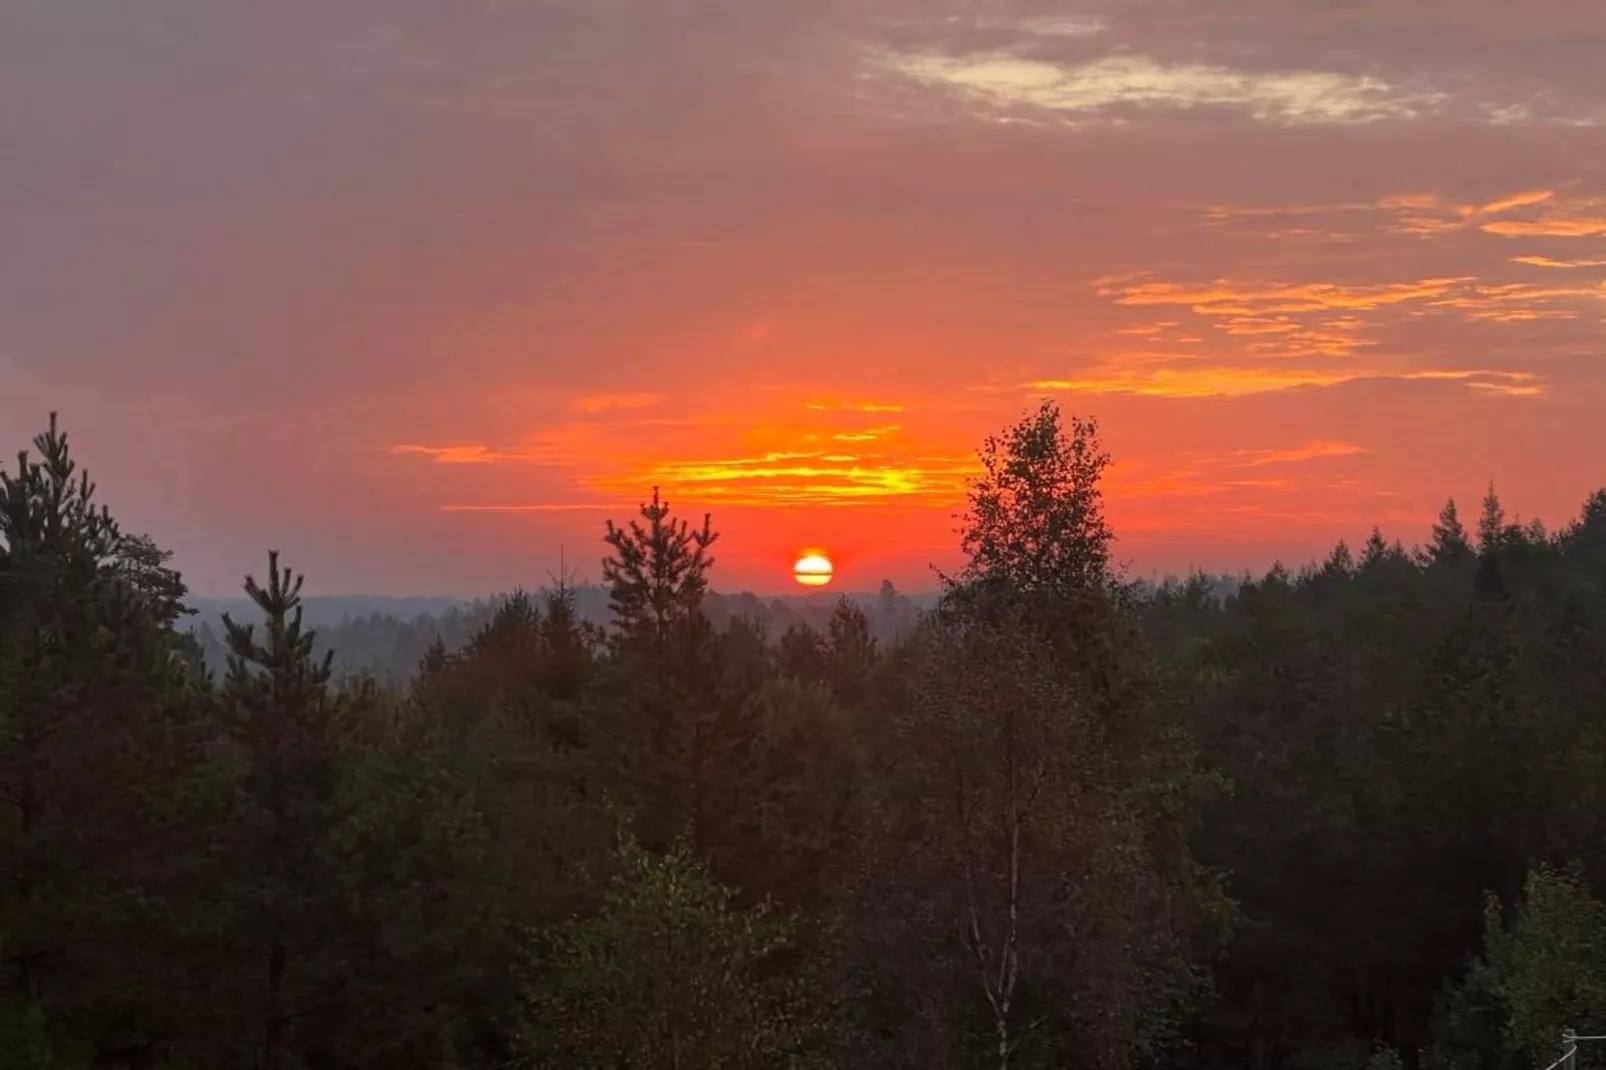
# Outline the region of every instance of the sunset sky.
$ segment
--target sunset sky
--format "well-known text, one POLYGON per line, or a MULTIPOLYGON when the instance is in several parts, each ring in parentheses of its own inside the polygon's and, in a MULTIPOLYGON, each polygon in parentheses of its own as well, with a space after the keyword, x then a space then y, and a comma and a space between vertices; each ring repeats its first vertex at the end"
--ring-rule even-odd
POLYGON ((1522 516, 1564 522, 1606 474, 1606 14, 1598 0, 1095 0, 1073 5, 913 0, 0 0, 0 446, 20 449, 56 408, 116 515, 171 548, 198 593, 228 593, 276 547, 318 593, 484 593, 545 582, 560 560, 595 580, 604 518, 625 518, 652 489, 723 530, 715 587, 783 591, 801 548, 829 549, 842 587, 930 586, 930 565, 954 561, 954 519, 978 443, 1046 394, 1099 422, 1115 460, 1106 489, 1121 556, 1138 574, 1298 563, 1372 527, 1412 543, 1451 493, 1471 515, 1488 480, 1522 516))

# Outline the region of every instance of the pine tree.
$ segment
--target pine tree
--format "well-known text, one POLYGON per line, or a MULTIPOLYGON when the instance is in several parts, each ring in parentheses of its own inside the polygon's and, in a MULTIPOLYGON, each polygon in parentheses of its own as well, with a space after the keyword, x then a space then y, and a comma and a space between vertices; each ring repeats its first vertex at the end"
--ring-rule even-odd
POLYGON ((723 800, 730 797, 748 739, 741 704, 732 700, 725 687, 724 644, 702 607, 713 559, 708 550, 719 538, 706 514, 699 530, 672 516, 655 488, 651 503, 641 507, 642 520, 621 529, 609 521, 604 539, 614 552, 602 565, 613 615, 608 686, 613 693, 606 730, 641 820, 640 833, 650 848, 664 848, 678 836, 687 833, 705 857, 716 849, 729 815, 722 812, 723 800))
POLYGON ((706 514, 701 528, 693 529, 687 521, 671 519, 670 503, 662 501, 655 486, 651 503, 639 507, 643 522, 633 520, 623 529, 608 521, 605 540, 614 553, 603 561, 603 579, 610 592, 610 605, 617 636, 627 646, 647 649, 661 655, 669 644, 673 630, 699 611, 707 586, 707 572, 715 562, 709 551, 718 538, 706 514))
MULTIPOLYGON (((21 453, 15 475, 0 472, 0 874, 0 1001, 34 1008, 57 1032, 94 1052, 146 1050, 172 1024, 173 944, 148 922, 171 908, 174 877, 187 862, 178 800, 198 754, 202 680, 161 599, 151 599, 120 554, 130 546, 105 508, 95 505, 95 484, 77 466, 53 413, 48 430, 34 439, 37 461, 21 453)), ((153 558, 167 559, 148 539, 139 544, 153 558)), ((183 591, 176 574, 169 573, 168 594, 183 591)))
POLYGON ((245 911, 242 931, 252 936, 245 976, 262 978, 252 1005, 257 1064, 269 1070, 290 1064, 292 1050, 316 1038, 316 1020, 327 1020, 339 984, 333 962, 338 958, 340 871, 330 849, 340 821, 339 710, 330 689, 332 652, 315 660, 313 633, 303 628, 300 593, 304 577, 280 568, 278 552, 270 552, 267 586, 247 575, 245 591, 265 617, 260 641, 255 626, 223 617, 230 653, 229 670, 220 695, 228 728, 243 763, 239 834, 237 902, 245 911))
POLYGON ((141 603, 144 611, 150 618, 165 627, 174 627, 181 618, 195 614, 193 610, 185 605, 188 589, 179 573, 169 566, 173 553, 160 547, 147 535, 121 535, 117 544, 114 567, 141 603))

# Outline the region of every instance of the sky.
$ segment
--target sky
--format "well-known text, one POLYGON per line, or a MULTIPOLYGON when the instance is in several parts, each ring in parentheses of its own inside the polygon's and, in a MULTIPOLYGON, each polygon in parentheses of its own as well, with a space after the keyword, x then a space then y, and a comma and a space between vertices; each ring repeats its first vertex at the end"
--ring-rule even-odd
POLYGON ((0 0, 0 446, 21 449, 55 409, 116 517, 168 547, 198 594, 228 594, 276 548, 315 593, 486 593, 598 573, 604 520, 628 518, 656 484, 681 515, 714 514, 717 588, 784 591, 800 550, 828 550, 842 586, 922 588, 956 559, 955 516, 980 442, 1045 397, 1098 422, 1113 460, 1105 488, 1119 556, 1137 575, 1301 563, 1377 526, 1410 545, 1452 494, 1470 517, 1491 480, 1513 513, 1562 524, 1606 475, 1606 12, 1593 0, 1088 0, 1080 4, 910 0, 0 0))

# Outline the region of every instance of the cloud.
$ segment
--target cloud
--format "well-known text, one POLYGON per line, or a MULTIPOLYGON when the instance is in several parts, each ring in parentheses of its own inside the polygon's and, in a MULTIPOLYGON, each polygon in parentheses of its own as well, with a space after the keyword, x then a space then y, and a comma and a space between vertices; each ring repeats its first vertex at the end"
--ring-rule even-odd
POLYGON ((522 462, 538 459, 539 455, 517 450, 477 444, 465 444, 442 446, 430 446, 411 444, 400 444, 389 447, 389 452, 394 455, 412 455, 423 456, 438 464, 496 464, 514 462, 522 462))
POLYGON ((1015 27, 1029 34, 1048 37, 1086 37, 1100 34, 1108 30, 1108 22, 1102 18, 1094 16, 1069 16, 1044 15, 1021 18, 1014 23, 1015 27))
POLYGON ((962 498, 966 478, 977 470, 977 461, 971 455, 937 456, 886 454, 873 455, 778 451, 757 456, 693 461, 665 461, 630 473, 625 482, 658 484, 685 498, 712 504, 770 507, 875 505, 906 501, 929 506, 955 502, 962 498))
POLYGON ((1528 207, 1552 200, 1556 195, 1554 190, 1538 189, 1519 192, 1502 197, 1483 205, 1478 211, 1485 214, 1497 214, 1514 209, 1528 207))
POLYGON ((1494 235, 1578 237, 1596 234, 1606 215, 1606 199, 1568 196, 1548 188, 1535 188, 1499 195, 1484 203, 1451 200, 1436 192, 1406 192, 1390 194, 1374 202, 1357 202, 1275 205, 1211 205, 1201 214, 1206 223, 1216 226, 1270 221, 1279 237, 1305 234, 1332 239, 1376 238, 1377 234, 1357 228, 1356 221, 1383 216, 1386 231, 1420 237, 1440 237, 1476 228, 1494 235), (1322 223, 1300 230, 1286 225, 1290 219, 1318 220, 1322 223), (1524 212, 1528 218, 1503 218, 1514 212, 1524 212))
POLYGON ((1317 459, 1353 456, 1369 452, 1363 447, 1349 442, 1315 440, 1293 447, 1278 449, 1244 450, 1234 452, 1235 463, 1251 467, 1279 464, 1295 464, 1317 459))
POLYGON ((1315 71, 1252 73, 1217 66, 1163 63, 1145 56, 1115 55, 1071 66, 1003 53, 956 57, 929 52, 889 56, 886 62, 894 70, 922 84, 955 90, 996 106, 1028 106, 1056 111, 1094 113, 1122 106, 1179 109, 1214 107, 1236 109, 1262 121, 1301 123, 1358 123, 1415 117, 1444 100, 1442 93, 1404 91, 1376 78, 1315 71))
POLYGON ((1037 381, 1027 384, 1031 390, 1057 393, 1066 392, 1179 398, 1244 397, 1299 388, 1336 386, 1361 381, 1440 381, 1457 383, 1488 393, 1517 397, 1543 396, 1544 386, 1535 374, 1482 369, 1459 369, 1393 370, 1377 366, 1359 365, 1340 369, 1238 365, 1194 366, 1180 360, 1173 365, 1130 368, 1117 363, 1093 368, 1080 377, 1037 381))
POLYGON ((1529 220, 1498 220, 1482 223, 1482 229, 1487 233, 1510 237, 1559 237, 1570 238, 1606 235, 1606 214, 1595 216, 1555 215, 1529 220))
POLYGON ((1598 267, 1606 267, 1606 259, 1556 259, 1539 255, 1528 255, 1512 257, 1512 262, 1531 266, 1561 269, 1578 269, 1598 267))
POLYGON ((872 442, 897 433, 902 430, 901 425, 885 425, 848 432, 840 432, 832 435, 832 440, 840 442, 872 442))
POLYGON ((1473 276, 1454 276, 1399 282, 1354 285, 1321 282, 1264 284, 1223 282, 1202 286, 1156 281, 1100 289, 1101 295, 1113 297, 1118 304, 1134 306, 1182 306, 1204 316, 1248 317, 1260 313, 1300 313, 1341 310, 1371 310, 1443 296, 1460 284, 1474 281, 1473 276))

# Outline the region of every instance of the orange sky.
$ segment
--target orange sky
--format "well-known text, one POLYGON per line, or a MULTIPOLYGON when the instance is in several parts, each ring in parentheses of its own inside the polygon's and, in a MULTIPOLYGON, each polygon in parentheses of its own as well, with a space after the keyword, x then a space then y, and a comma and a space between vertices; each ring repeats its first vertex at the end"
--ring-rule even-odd
POLYGON ((785 590, 799 549, 828 548, 843 587, 929 586, 931 564, 953 564, 955 512, 979 442, 1045 394, 1100 422, 1115 462, 1107 485, 1120 554, 1140 574, 1299 562, 1370 529, 1416 541, 1448 493, 1470 508, 1491 478, 1516 512, 1561 523, 1606 476, 1606 73, 1606 19, 1592 3, 1362 0, 1341 10, 1269 0, 1040 3, 922 0, 480 0, 474 3, 149 0, 100 8, 28 2, 0 9, 0 384, 0 431, 17 448, 58 408, 111 505, 174 550, 198 592, 225 593, 274 546, 322 592, 475 593, 543 583, 563 559, 594 580, 604 517, 625 518, 656 483, 687 514, 712 511, 722 537, 716 587, 785 590))

